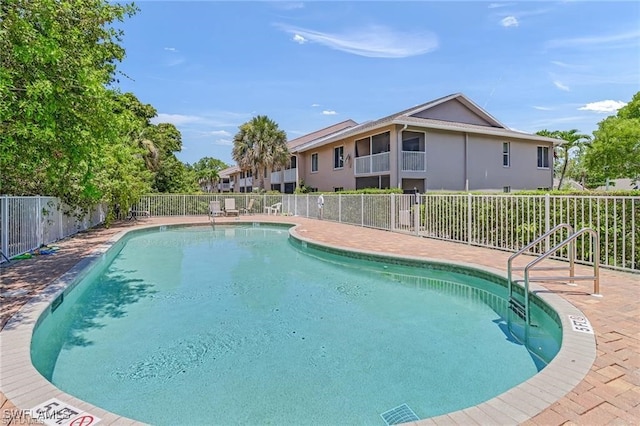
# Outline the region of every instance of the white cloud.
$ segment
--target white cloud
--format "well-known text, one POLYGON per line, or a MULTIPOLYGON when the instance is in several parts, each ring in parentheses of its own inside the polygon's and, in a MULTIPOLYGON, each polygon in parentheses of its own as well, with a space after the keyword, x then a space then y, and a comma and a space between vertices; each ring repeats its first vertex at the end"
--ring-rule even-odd
POLYGON ((621 101, 608 100, 599 101, 590 103, 588 103, 577 110, 591 111, 599 113, 607 113, 614 112, 626 105, 626 103, 621 101))
POLYGON ((337 113, 336 111, 332 110, 323 110, 322 113, 324 115, 336 115, 337 113))
POLYGON ((302 2, 296 2, 278 1, 274 1, 276 2, 272 2, 272 5, 277 8, 281 10, 293 10, 300 9, 304 8, 304 3, 302 2))
POLYGON ((293 37, 293 41, 300 44, 303 44, 307 42, 307 39, 306 39, 302 36, 298 34, 295 34, 293 37))
POLYGON ((199 116, 187 115, 175 114, 159 113, 157 116, 151 119, 151 122, 155 124, 160 123, 170 123, 178 126, 186 124, 199 122, 203 119, 199 116))
POLYGON ((176 58, 167 62, 166 65, 166 66, 171 67, 179 65, 185 62, 186 61, 185 58, 179 57, 177 58, 176 58))
POLYGON ((438 40, 434 34, 427 32, 414 33, 395 31, 383 26, 371 26, 342 33, 329 33, 275 24, 284 31, 304 38, 308 41, 317 43, 333 49, 366 57, 391 58, 401 58, 420 55, 430 52, 438 48, 438 40))
POLYGON ((514 3, 490 3, 488 6, 489 10, 490 9, 500 8, 510 6, 514 3))
POLYGON ((542 111, 550 111, 554 110, 554 108, 541 106, 533 106, 534 109, 542 111))
POLYGON ((640 30, 636 30, 634 31, 608 35, 590 36, 567 39, 559 39, 551 40, 546 43, 546 46, 550 48, 577 47, 585 46, 590 47, 598 45, 629 41, 639 42, 640 38, 640 30))
POLYGON ((211 130, 210 135, 217 136, 230 136, 232 135, 228 132, 224 130, 219 130, 217 131, 212 131, 211 130))
POLYGON ((565 91, 570 91, 570 88, 561 82, 557 80, 554 80, 553 83, 558 89, 565 91))
POLYGON ((318 107, 321 105, 317 103, 315 103, 310 106, 312 107, 318 107))
POLYGON ((500 21, 500 22, 503 27, 516 27, 520 24, 515 16, 508 16, 504 18, 500 21))
POLYGON ((172 47, 165 47, 164 50, 169 51, 176 52, 177 50, 176 48, 172 47))
POLYGON ((218 139, 213 143, 216 145, 229 146, 233 146, 233 140, 221 138, 222 139, 218 139))

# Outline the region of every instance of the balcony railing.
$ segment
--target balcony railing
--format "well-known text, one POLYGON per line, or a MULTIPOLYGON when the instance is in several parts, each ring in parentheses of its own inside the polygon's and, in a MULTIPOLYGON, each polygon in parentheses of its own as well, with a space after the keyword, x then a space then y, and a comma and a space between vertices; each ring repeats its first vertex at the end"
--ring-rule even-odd
POLYGON ((271 184, 279 184, 283 182, 283 178, 282 175, 283 175, 282 171, 274 171, 276 172, 272 172, 271 175, 270 180, 271 184))
POLYGON ((406 151, 402 151, 402 171, 417 171, 422 172, 426 171, 426 152, 406 151))
POLYGON ((247 177, 249 178, 243 178, 239 180, 239 186, 242 187, 251 186, 253 185, 253 181, 252 177, 247 177))
POLYGON ((297 169, 295 168, 290 169, 284 170, 284 182, 296 182, 297 169))
POLYGON ((390 172, 390 152, 383 152, 376 154, 365 156, 357 157, 355 164, 356 165, 355 172, 356 176, 357 175, 373 173, 390 172))

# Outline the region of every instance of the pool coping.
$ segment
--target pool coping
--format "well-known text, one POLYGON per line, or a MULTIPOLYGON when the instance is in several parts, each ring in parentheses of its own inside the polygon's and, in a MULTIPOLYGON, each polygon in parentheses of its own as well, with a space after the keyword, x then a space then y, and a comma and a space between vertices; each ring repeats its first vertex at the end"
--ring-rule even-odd
MULTIPOLYGON (((561 321, 563 340, 558 354, 542 371, 523 383, 481 404, 438 416, 419 420, 414 423, 422 425, 447 423, 462 424, 476 423, 483 424, 519 424, 535 416, 564 396, 580 383, 589 371, 596 357, 595 334, 574 331, 569 315, 587 318, 580 310, 559 295, 549 292, 542 286, 532 283, 530 290, 556 311, 561 321)), ((54 398, 99 417, 104 424, 132 424, 140 425, 145 423, 112 413, 70 395, 57 388, 43 377, 31 363, 30 344, 33 331, 49 306, 61 294, 72 290, 72 285, 116 243, 129 233, 152 228, 184 226, 204 226, 202 222, 186 222, 169 225, 145 225, 119 232, 95 249, 23 306, 7 323, 0 333, 0 345, 2 349, 2 361, 0 365, 0 382, 3 393, 18 409, 27 411, 45 401, 54 398)), ((466 269, 482 271, 506 279, 506 272, 492 268, 464 262, 447 261, 420 256, 397 255, 338 246, 306 238, 296 231, 302 226, 283 219, 278 222, 262 222, 258 220, 243 223, 259 223, 267 225, 290 225, 289 236, 316 246, 381 258, 404 259, 425 263, 447 264, 466 269)))

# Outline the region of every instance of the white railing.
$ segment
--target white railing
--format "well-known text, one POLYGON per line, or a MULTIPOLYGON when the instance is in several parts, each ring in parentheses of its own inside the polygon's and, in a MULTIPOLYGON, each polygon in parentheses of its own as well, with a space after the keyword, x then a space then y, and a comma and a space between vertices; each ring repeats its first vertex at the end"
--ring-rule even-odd
POLYGON ((390 171, 390 152, 385 152, 366 156, 356 157, 355 175, 359 175, 363 174, 374 173, 386 172, 390 171))
POLYGON ((402 171, 426 171, 426 152, 402 151, 402 171))
MULTIPOLYGON (((598 230, 601 241, 600 265, 616 269, 640 271, 640 197, 584 196, 440 194, 403 195, 399 194, 324 194, 323 220, 327 220, 468 244, 511 251, 517 251, 543 233, 561 223, 568 223, 576 229, 590 227, 598 230)), ((320 218, 316 194, 290 195, 221 194, 217 195, 153 195, 143 197, 139 206, 133 209, 148 211, 154 216, 207 214, 208 200, 235 197, 238 208, 246 206, 250 197, 255 199, 255 212, 262 212, 265 207, 283 201, 282 214, 320 218)), ((594 260, 587 241, 577 240, 577 261, 591 264, 594 260)), ((552 239, 545 242, 551 246, 560 242, 552 239)), ((543 253, 546 247, 538 247, 534 252, 543 253)))
POLYGON ((289 182, 295 182, 297 181, 296 177, 297 173, 297 169, 295 168, 291 168, 293 169, 288 169, 284 170, 284 182, 288 183, 289 182))
POLYGON ((272 172, 270 178, 270 182, 273 184, 278 184, 283 182, 282 177, 282 171, 274 171, 276 172, 272 172))
MULTIPOLYGON (((604 267, 640 272, 640 197, 606 196, 589 196, 438 194, 405 195, 399 194, 324 194, 323 220, 333 221, 515 252, 558 224, 567 223, 575 229, 592 228, 598 232, 601 246, 599 259, 595 259, 587 238, 576 240, 576 261, 591 264, 595 261, 604 267)), ((49 197, 0 197, 0 223, 2 252, 9 257, 31 250, 102 222, 106 216, 100 207, 91 215, 76 219, 73 214, 66 214, 65 207, 57 199, 49 197)), ((316 194, 285 194, 261 195, 250 193, 228 193, 196 195, 146 195, 131 209, 149 212, 151 216, 174 216, 207 215, 210 200, 219 200, 223 206, 225 198, 235 198, 236 209, 243 210, 254 198, 253 211, 261 214, 265 207, 282 201, 282 214, 316 218, 320 217, 316 194)), ((560 242, 552 238, 532 252, 540 253, 560 242)))
POLYGON ((246 177, 248 178, 243 178, 239 179, 239 186, 241 187, 252 186, 253 184, 253 178, 251 177, 246 177))
MULTIPOLYGON (((36 196, 30 197, 0 196, 0 247, 3 254, 9 258, 22 254, 72 235, 104 222, 106 216, 106 212, 102 205, 98 205, 88 213, 84 213, 79 210, 73 210, 57 198, 36 196)), ((5 261, 2 257, 0 262, 5 261)))

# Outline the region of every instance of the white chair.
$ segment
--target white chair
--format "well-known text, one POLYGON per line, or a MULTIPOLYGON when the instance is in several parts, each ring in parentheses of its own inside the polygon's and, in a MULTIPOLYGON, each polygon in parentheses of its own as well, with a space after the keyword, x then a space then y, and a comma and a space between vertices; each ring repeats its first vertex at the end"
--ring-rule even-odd
POLYGON ((273 214, 274 215, 275 215, 279 214, 282 206, 282 202, 278 202, 270 206, 265 206, 263 211, 269 215, 273 214))
POLYGON ((232 215, 239 216, 239 211, 240 210, 236 209, 235 198, 227 198, 224 200, 225 204, 225 215, 232 215))
POLYGON ((216 216, 220 216, 224 215, 224 211, 221 210, 220 201, 210 201, 209 204, 209 216, 215 217, 216 216))

